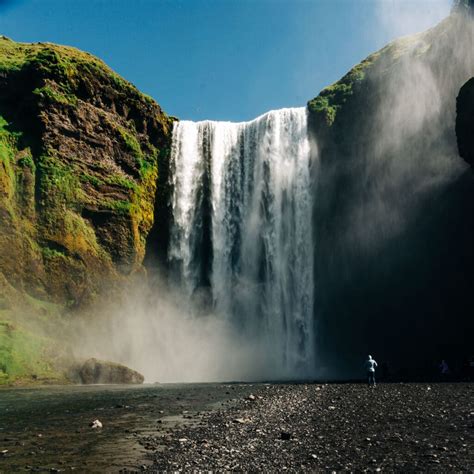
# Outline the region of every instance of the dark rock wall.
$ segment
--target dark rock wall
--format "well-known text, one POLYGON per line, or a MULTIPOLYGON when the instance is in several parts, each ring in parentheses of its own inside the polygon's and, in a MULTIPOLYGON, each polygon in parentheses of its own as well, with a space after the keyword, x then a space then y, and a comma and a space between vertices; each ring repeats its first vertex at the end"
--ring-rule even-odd
POLYGON ((361 372, 360 362, 369 352, 395 368, 428 366, 443 356, 458 362, 472 350, 470 338, 473 328, 474 303, 472 298, 474 269, 473 242, 474 233, 473 210, 474 185, 472 174, 458 154, 455 131, 456 99, 460 87, 474 72, 474 33, 472 17, 456 11, 447 20, 426 33, 396 41, 357 66, 339 82, 328 88, 309 103, 311 128, 317 147, 315 226, 317 300, 316 313, 320 365, 340 369, 340 375, 353 375, 361 372))
POLYGON ((474 165, 474 78, 471 78, 467 83, 463 85, 457 98, 457 108, 456 131, 459 153, 464 160, 472 166, 474 165))

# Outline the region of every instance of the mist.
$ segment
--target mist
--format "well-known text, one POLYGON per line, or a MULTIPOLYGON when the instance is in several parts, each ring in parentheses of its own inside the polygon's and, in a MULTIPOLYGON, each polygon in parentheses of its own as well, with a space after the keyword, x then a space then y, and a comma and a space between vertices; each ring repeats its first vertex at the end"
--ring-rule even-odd
POLYGON ((423 31, 435 25, 448 16, 453 4, 452 0, 421 0, 416 1, 410 0, 376 0, 375 5, 375 10, 377 22, 374 32, 377 39, 389 37, 393 39, 423 31))
MULTIPOLYGON (((334 373, 357 374, 360 370, 358 363, 368 352, 389 360, 391 366, 400 368, 415 361, 422 367, 444 350, 454 353, 466 350, 459 328, 466 327, 470 304, 466 297, 470 283, 469 217, 463 214, 469 195, 467 191, 471 171, 459 155, 455 131, 456 99, 463 84, 474 75, 474 18, 463 9, 458 9, 428 31, 396 40, 371 57, 363 80, 354 86, 354 93, 341 108, 329 133, 315 136, 321 155, 321 172, 318 178, 315 225, 316 245, 316 269, 319 303, 315 313, 318 326, 318 357, 334 373)), ((391 27, 396 28, 402 17, 388 14, 391 3, 379 2, 391 27)))
POLYGON ((415 219, 423 202, 433 193, 438 192, 463 173, 468 166, 458 157, 455 133, 455 102, 459 89, 474 73, 474 58, 472 48, 474 36, 474 23, 467 16, 453 15, 438 26, 444 30, 444 37, 434 30, 398 40, 388 46, 369 77, 373 96, 369 121, 362 120, 363 124, 358 131, 365 145, 360 149, 356 144, 354 155, 356 175, 354 187, 354 206, 344 227, 352 243, 355 237, 358 245, 369 252, 376 249, 388 239, 401 234, 409 223, 415 219))
POLYGON ((240 335, 231 322, 212 312, 207 312, 195 302, 192 308, 179 292, 171 290, 163 277, 150 288, 146 282, 137 283, 124 289, 119 300, 95 306, 93 313, 74 319, 70 336, 75 358, 80 361, 92 357, 119 362, 144 374, 146 383, 236 381, 248 381, 292 378, 292 374, 285 374, 271 357, 272 350, 261 341, 240 335))

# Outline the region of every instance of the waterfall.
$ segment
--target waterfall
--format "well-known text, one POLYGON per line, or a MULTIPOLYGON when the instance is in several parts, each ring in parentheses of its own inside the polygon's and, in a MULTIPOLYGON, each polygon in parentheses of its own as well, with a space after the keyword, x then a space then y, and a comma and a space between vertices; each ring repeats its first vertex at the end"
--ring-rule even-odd
POLYGON ((252 121, 240 123, 208 121, 199 122, 181 121, 174 124, 171 156, 172 218, 168 256, 171 277, 182 293, 184 301, 195 319, 203 307, 230 326, 235 337, 256 351, 262 377, 309 377, 314 371, 314 296, 311 170, 310 148, 307 130, 307 113, 305 108, 290 108, 270 112, 252 121))

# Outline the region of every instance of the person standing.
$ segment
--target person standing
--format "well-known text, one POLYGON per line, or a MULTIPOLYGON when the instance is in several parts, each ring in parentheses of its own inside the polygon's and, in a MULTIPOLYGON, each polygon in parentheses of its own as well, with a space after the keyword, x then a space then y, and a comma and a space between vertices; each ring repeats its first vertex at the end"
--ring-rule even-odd
POLYGON ((368 385, 370 386, 374 386, 374 388, 376 384, 375 377, 375 370, 377 367, 377 362, 373 359, 371 355, 368 355, 368 359, 366 360, 365 365, 367 373, 368 385))
POLYGON ((439 367, 442 379, 443 378, 447 378, 450 374, 451 373, 448 365, 446 361, 446 360, 443 359, 440 364, 439 367))

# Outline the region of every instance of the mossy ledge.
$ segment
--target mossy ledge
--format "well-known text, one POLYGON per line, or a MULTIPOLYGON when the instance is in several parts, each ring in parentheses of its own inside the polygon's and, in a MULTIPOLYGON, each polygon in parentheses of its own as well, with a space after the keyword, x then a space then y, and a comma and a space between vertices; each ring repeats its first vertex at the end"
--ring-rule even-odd
MULTIPOLYGON (((155 219, 154 211, 157 192, 167 171, 160 168, 166 164, 160 157, 168 155, 173 119, 165 114, 154 100, 140 92, 96 57, 73 48, 47 43, 28 44, 15 42, 2 36, 0 40, 0 277, 17 292, 21 301, 30 298, 55 303, 64 309, 71 310, 87 306, 106 291, 124 284, 130 276, 142 272, 147 237, 155 219)), ((25 341, 33 334, 11 318, 2 321, 0 351, 17 341, 25 341)), ((25 378, 32 358, 25 353, 23 371, 15 361, 15 379, 25 378)), ((10 315, 19 312, 14 300, 8 308, 10 315)), ((42 341, 27 345, 40 351, 42 341)), ((0 381, 11 380, 6 374, 0 381)))

